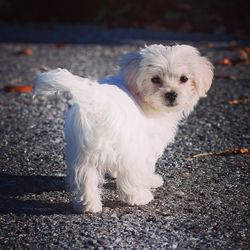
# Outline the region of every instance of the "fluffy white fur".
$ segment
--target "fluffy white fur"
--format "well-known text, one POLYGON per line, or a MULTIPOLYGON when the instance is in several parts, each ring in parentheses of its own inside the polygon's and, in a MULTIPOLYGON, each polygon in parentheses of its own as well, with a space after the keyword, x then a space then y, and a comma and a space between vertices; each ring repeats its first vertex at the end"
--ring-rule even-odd
POLYGON ((126 54, 120 61, 117 74, 103 79, 98 82, 85 78, 78 77, 63 69, 58 69, 39 75, 36 81, 35 94, 52 94, 58 91, 69 91, 72 95, 74 103, 67 115, 65 129, 66 145, 66 157, 68 169, 68 181, 75 198, 75 206, 79 212, 98 212, 102 210, 100 187, 104 174, 108 172, 116 178, 117 186, 121 200, 133 205, 143 205, 149 203, 153 198, 152 189, 159 187, 163 184, 163 179, 155 171, 155 163, 166 147, 174 139, 179 121, 190 113, 200 98, 205 96, 211 85, 213 76, 213 68, 210 62, 199 54, 198 50, 193 47, 185 45, 178 45, 170 47, 161 45, 152 45, 142 49, 138 52, 126 54), (171 100, 165 96, 170 92, 174 92, 176 97, 171 100))

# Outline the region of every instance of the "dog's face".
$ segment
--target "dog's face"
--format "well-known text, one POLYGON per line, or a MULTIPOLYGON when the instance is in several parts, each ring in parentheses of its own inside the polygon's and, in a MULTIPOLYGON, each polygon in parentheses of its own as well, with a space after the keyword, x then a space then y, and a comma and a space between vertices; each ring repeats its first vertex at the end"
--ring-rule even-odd
POLYGON ((121 72, 128 88, 145 112, 154 112, 158 113, 183 111, 185 113, 189 113, 197 103, 200 97, 204 97, 211 86, 213 75, 213 65, 204 57, 200 56, 198 50, 193 47, 185 45, 177 45, 170 47, 166 47, 162 45, 152 45, 143 49, 138 53, 130 53, 124 56, 120 62, 121 72))

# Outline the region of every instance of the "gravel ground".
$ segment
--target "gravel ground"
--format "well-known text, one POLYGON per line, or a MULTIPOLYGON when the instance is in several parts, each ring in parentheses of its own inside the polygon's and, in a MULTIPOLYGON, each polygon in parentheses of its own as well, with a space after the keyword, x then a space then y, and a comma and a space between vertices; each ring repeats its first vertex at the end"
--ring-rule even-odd
MULTIPOLYGON (((238 64, 234 66, 216 65, 214 84, 207 98, 202 100, 188 119, 181 124, 175 143, 169 146, 157 164, 157 170, 164 178, 165 184, 155 192, 155 200, 146 206, 133 207, 118 201, 114 180, 108 179, 104 186, 103 198, 104 208, 102 214, 75 214, 70 203, 70 195, 65 188, 64 180, 66 172, 64 153, 65 143, 63 133, 64 119, 68 104, 68 97, 58 96, 47 99, 43 97, 32 100, 32 93, 7 93, 2 89, 0 95, 0 249, 102 249, 106 248, 127 249, 249 249, 250 238, 249 193, 249 154, 234 154, 223 156, 206 156, 198 158, 191 158, 195 154, 205 152, 216 152, 239 147, 249 147, 249 104, 235 105, 228 104, 228 100, 249 96, 250 80, 249 65, 238 64)), ((0 88, 9 85, 33 84, 36 73, 43 68, 66 67, 74 73, 84 76, 99 77, 114 72, 116 58, 123 52, 136 50, 144 41, 135 40, 126 44, 108 44, 97 45, 98 41, 86 44, 20 44, 15 39, 15 43, 0 43, 0 88), (27 56, 17 53, 26 48, 32 48, 33 56, 27 56)), ((189 41, 215 62, 233 53, 228 47, 228 41, 214 42, 212 48, 204 41, 197 42, 194 38, 195 42, 189 41)), ((146 38, 144 42, 153 43, 153 39, 146 38)))

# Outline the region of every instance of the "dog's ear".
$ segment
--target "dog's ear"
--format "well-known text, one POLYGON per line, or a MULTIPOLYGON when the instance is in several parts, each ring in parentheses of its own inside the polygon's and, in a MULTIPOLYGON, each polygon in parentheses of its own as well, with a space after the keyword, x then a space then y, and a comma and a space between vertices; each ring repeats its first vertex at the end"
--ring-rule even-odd
POLYGON ((189 64, 191 61, 192 67, 194 70, 194 84, 196 88, 197 92, 200 97, 206 97, 206 94, 210 88, 212 83, 213 77, 213 71, 214 67, 206 57, 201 56, 199 51, 194 47, 189 45, 175 45, 174 47, 181 51, 183 56, 184 55, 189 60, 189 64))
POLYGON ((203 56, 198 55, 198 58, 196 67, 195 72, 196 70, 195 77, 195 83, 197 90, 198 93, 200 97, 206 97, 206 94, 210 88, 212 83, 214 72, 213 74, 214 67, 206 57, 201 57, 203 56))
POLYGON ((119 61, 120 73, 122 76, 124 80, 127 87, 129 87, 130 90, 132 90, 137 87, 136 86, 137 84, 136 83, 138 76, 140 67, 140 63, 142 58, 142 55, 139 53, 133 52, 135 53, 128 53, 121 57, 119 61))

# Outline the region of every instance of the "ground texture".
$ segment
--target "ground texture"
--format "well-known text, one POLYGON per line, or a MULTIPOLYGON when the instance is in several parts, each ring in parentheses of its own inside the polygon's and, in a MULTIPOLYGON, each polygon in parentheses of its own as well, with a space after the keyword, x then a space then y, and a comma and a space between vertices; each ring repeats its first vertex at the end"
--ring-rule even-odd
MULTIPOLYGON (((250 136, 249 129, 249 103, 234 105, 227 102, 234 99, 249 97, 250 79, 249 64, 239 63, 233 66, 227 65, 216 65, 214 82, 208 97, 202 100, 188 119, 181 124, 174 144, 167 147, 165 152, 157 164, 157 170, 164 178, 165 184, 155 192, 155 199, 149 204, 138 208, 119 202, 114 181, 108 179, 104 186, 103 198, 104 208, 102 214, 75 214, 70 203, 70 195, 66 190, 64 180, 66 173, 64 154, 65 143, 63 133, 64 119, 68 106, 68 97, 58 96, 47 99, 42 97, 32 100, 32 93, 10 93, 2 89, 0 93, 0 249, 94 249, 98 248, 141 249, 249 249, 250 235, 249 195, 250 191, 249 182, 250 173, 249 154, 234 153, 191 158, 196 154, 206 152, 218 152, 243 147, 249 147, 250 136)), ((23 43, 5 43, 2 36, 0 47, 0 88, 9 85, 32 85, 37 72, 45 68, 65 67, 74 73, 84 76, 99 77, 114 72, 116 59, 124 52, 136 50, 145 42, 149 44, 155 42, 148 32, 146 39, 130 30, 125 34, 131 34, 132 38, 129 42, 108 44, 112 36, 112 30, 108 32, 107 42, 98 40, 98 32, 94 33, 91 40, 84 44, 85 30, 74 44, 54 43, 31 44, 23 43), (33 53, 29 56, 18 52, 30 47, 33 53), (136 36, 140 36, 140 41, 136 40, 136 36)), ((226 57, 235 57, 228 40, 210 43, 194 38, 190 34, 188 43, 196 46, 215 63, 226 57)), ((161 42, 167 44, 169 41, 159 35, 161 42)), ((180 33, 177 38, 182 41, 180 33)))

